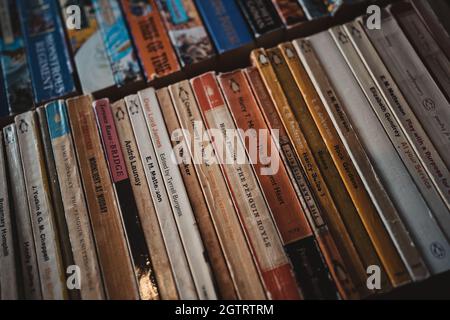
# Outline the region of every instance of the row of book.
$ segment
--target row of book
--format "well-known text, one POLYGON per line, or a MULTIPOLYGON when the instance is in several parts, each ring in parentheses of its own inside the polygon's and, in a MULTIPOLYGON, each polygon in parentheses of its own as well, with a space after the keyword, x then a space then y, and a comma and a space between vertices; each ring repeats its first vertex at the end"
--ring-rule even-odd
POLYGON ((445 49, 449 42, 439 43, 409 2, 401 2, 382 10, 381 29, 368 29, 366 17, 269 49, 257 49, 251 52, 251 67, 220 74, 211 72, 158 89, 148 88, 111 104, 108 99, 95 100, 88 95, 57 101, 15 117, 14 123, 3 128, 0 163, 0 201, 2 245, 0 284, 1 299, 62 299, 66 298, 101 299, 359 299, 431 277, 450 270, 450 163, 449 142, 450 112, 448 94, 449 56, 445 49), (368 282, 370 270, 379 270, 380 280, 368 282))
POLYGON ((52 100, 82 93, 87 94, 144 80, 149 81, 172 74, 189 65, 209 61, 218 55, 243 47, 253 45, 258 38, 305 21, 306 17, 300 3, 307 9, 309 19, 318 18, 334 11, 344 1, 340 0, 314 1, 281 0, 213 0, 185 0, 181 1, 163 0, 93 0, 86 1, 58 0, 36 1, 32 0, 1 0, 1 23, 0 59, 2 83, 0 89, 5 91, 5 105, 0 105, 0 116, 12 115, 27 111, 33 107, 52 100))

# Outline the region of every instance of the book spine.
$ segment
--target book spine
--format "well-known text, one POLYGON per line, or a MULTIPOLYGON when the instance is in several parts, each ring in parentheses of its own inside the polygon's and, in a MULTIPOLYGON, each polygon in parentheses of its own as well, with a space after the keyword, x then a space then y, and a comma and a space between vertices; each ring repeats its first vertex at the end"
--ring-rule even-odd
POLYGON ((300 299, 302 296, 296 283, 294 274, 287 256, 284 251, 278 232, 275 226, 270 212, 248 159, 245 155, 243 164, 235 158, 240 156, 235 154, 234 147, 239 152, 244 152, 244 147, 238 137, 233 137, 233 133, 229 136, 230 131, 237 131, 213 73, 207 73, 191 80, 192 85, 204 118, 207 128, 220 131, 220 135, 213 139, 220 138, 225 145, 221 145, 220 141, 214 140, 213 144, 228 182, 229 189, 239 210, 239 214, 259 267, 262 277, 270 298, 275 299, 300 299), (220 150, 226 151, 223 154, 220 150))
POLYGON ((72 6, 76 5, 80 9, 81 19, 80 29, 69 27, 65 24, 65 29, 70 45, 72 54, 83 93, 87 94, 111 87, 115 84, 111 65, 107 55, 105 46, 99 28, 93 7, 92 0, 59 0, 61 14, 66 21, 70 21, 70 15, 72 6), (92 76, 95 73, 95 80, 94 82, 92 76))
POLYGON ((206 60, 213 57, 215 53, 213 45, 200 17, 199 13, 196 8, 193 0, 155 0, 161 13, 164 23, 181 65, 183 67, 206 60))
POLYGON ((103 279, 106 292, 106 297, 110 299, 131 300, 139 299, 139 293, 129 251, 118 204, 114 192, 112 182, 109 175, 108 168, 97 129, 95 117, 92 107, 92 98, 88 96, 82 96, 67 100, 67 109, 81 176, 83 184, 93 232, 97 248, 99 264, 103 275, 103 279))
POLYGON ((266 299, 265 291, 239 220, 239 216, 233 203, 211 142, 208 136, 193 92, 188 80, 169 86, 171 95, 191 157, 195 166, 196 172, 220 241, 234 281, 236 286, 238 297, 245 300, 262 300, 266 299))
POLYGON ((0 229, 1 239, 0 262, 0 268, 2 271, 0 275, 0 281, 2 289, 0 292, 0 300, 18 300, 20 292, 18 279, 19 271, 16 266, 17 256, 16 247, 14 242, 15 236, 13 233, 13 209, 10 202, 9 193, 8 177, 6 167, 5 148, 3 142, 3 135, 0 130, 0 229))
POLYGON ((10 180, 15 182, 11 184, 12 206, 14 209, 14 220, 16 227, 20 260, 21 283, 23 287, 23 294, 25 299, 34 300, 38 300, 42 298, 39 274, 33 234, 33 230, 28 205, 20 152, 18 142, 16 128, 15 124, 11 124, 3 129, 5 144, 5 149, 7 158, 8 170, 10 180))
MULTIPOLYGON (((372 152, 372 159, 377 159, 377 165, 392 198, 408 228, 414 238, 426 264, 431 272, 434 273, 446 267, 432 252, 440 252, 432 249, 441 247, 440 243, 446 243, 445 237, 437 225, 429 206, 434 203, 429 201, 435 193, 434 202, 438 203, 440 199, 423 167, 396 119, 392 115, 381 92, 358 53, 352 41, 343 40, 338 43, 348 65, 351 69, 370 104, 374 114, 378 120, 370 123, 380 123, 387 135, 397 153, 393 153, 392 150, 372 152), (401 189, 400 184, 404 185, 401 189)), ((347 33, 347 25, 343 26, 341 39, 347 36, 351 40, 350 33, 347 33)), ((371 135, 371 142, 365 144, 368 151, 367 145, 373 146, 373 135, 371 135)), ((389 146, 389 141, 383 144, 389 146)), ((364 127, 365 134, 368 128, 364 127)), ((381 139, 382 135, 375 136, 381 139)))
MULTIPOLYGON (((45 166, 47 173, 50 190, 50 197, 52 202, 55 222, 57 227, 56 232, 58 236, 61 251, 63 267, 66 271, 68 266, 74 265, 71 242, 70 242, 68 229, 63 206, 54 156, 52 149, 51 141, 47 118, 44 107, 39 107, 36 111, 38 123, 40 128, 40 135, 45 162, 45 166)), ((76 290, 70 290, 69 293, 71 299, 78 299, 79 295, 79 291, 75 289, 76 290)))
MULTIPOLYGON (((342 107, 341 111, 330 108, 329 113, 336 127, 340 128, 339 133, 369 193, 387 229, 413 280, 428 273, 426 266, 417 249, 415 243, 403 221, 400 214, 382 182, 381 176, 377 172, 376 163, 370 159, 369 152, 365 151, 362 140, 358 131, 351 121, 351 114, 354 110, 351 105, 370 107, 367 100, 334 41, 339 41, 340 33, 338 28, 329 30, 329 35, 323 33, 323 37, 328 54, 323 56, 321 50, 317 48, 316 52, 334 87, 337 95, 342 100, 342 107), (339 77, 330 71, 339 68, 339 77)), ((377 133, 382 136, 384 132, 378 121, 373 115, 370 119, 376 122, 371 126, 381 130, 377 133)), ((343 41, 350 41, 343 32, 343 41)), ((374 137, 373 143, 378 142, 374 137)))
POLYGON ((396 4, 389 8, 390 13, 394 15, 402 30, 433 77, 439 87, 446 96, 447 100, 450 100, 450 60, 446 57, 444 53, 425 25, 420 19, 419 15, 415 12, 413 6, 409 3, 401 2, 403 3, 396 4))
POLYGON ((282 23, 271 1, 269 0, 236 0, 237 4, 241 10, 246 20, 252 31, 255 38, 258 38, 264 35, 280 29, 282 28, 282 23))
POLYGON ((365 269, 371 265, 381 266, 381 277, 382 287, 387 288, 389 285, 384 269, 367 232, 361 220, 357 207, 345 185, 320 133, 297 85, 289 67, 286 62, 279 48, 274 48, 267 51, 270 60, 283 89, 295 120, 298 124, 300 129, 303 133, 315 159, 319 169, 323 175, 324 181, 331 192, 335 204, 347 230, 355 246, 365 269))
POLYGON ((167 190, 175 219, 186 254, 198 295, 200 299, 216 299, 217 295, 215 290, 210 266, 205 257, 205 249, 198 228, 180 172, 174 158, 171 142, 165 126, 163 117, 153 87, 139 92, 139 97, 157 158, 167 190))
POLYGON ((195 3, 202 17, 206 27, 219 54, 250 44, 254 40, 243 17, 235 1, 219 0, 195 0, 195 3))
POLYGON ((311 229, 306 218, 301 204, 292 185, 284 164, 280 158, 274 138, 266 125, 263 117, 258 108, 257 102, 254 96, 242 70, 219 75, 218 80, 230 111, 241 134, 241 138, 245 146, 264 195, 271 210, 277 227, 281 235, 282 242, 294 268, 297 280, 306 299, 325 299, 324 292, 329 291, 330 279, 327 269, 323 262, 311 229), (252 137, 256 137, 259 141, 251 141, 252 137))
POLYGON ((325 4, 325 0, 298 0, 302 7, 308 20, 313 20, 318 19, 324 17, 328 15, 328 10, 325 4))
POLYGON ((141 70, 131 40, 118 0, 92 0, 92 2, 100 31, 101 35, 111 66, 116 85, 121 86, 131 82, 142 80, 141 70))
MULTIPOLYGON (((346 142, 352 143, 352 153, 359 153, 361 157, 365 155, 354 134, 350 137, 356 138, 351 142, 349 136, 353 133, 351 126, 345 118, 343 123, 333 123, 330 114, 338 115, 342 118, 345 117, 341 101, 331 84, 326 73, 315 52, 324 48, 320 46, 323 34, 319 34, 306 39, 301 43, 297 39, 294 44, 298 51, 298 58, 293 46, 285 46, 288 50, 286 54, 286 60, 307 103, 308 108, 322 136, 352 199, 356 206, 364 226, 385 269, 389 279, 393 286, 397 287, 410 281, 409 275, 379 214, 383 214, 385 211, 378 212, 375 204, 377 199, 373 202, 343 142, 338 131, 342 128, 347 130, 346 142)), ((364 172, 365 178, 369 177, 369 166, 364 172)), ((327 38, 329 33, 323 33, 327 38)))
MULTIPOLYGON (((382 95, 386 102, 392 118, 398 122, 399 129, 404 132, 410 144, 420 160, 434 185, 445 185, 446 181, 450 181, 448 177, 450 173, 446 166, 421 125, 420 122, 414 114, 402 93, 379 56, 359 23, 355 22, 347 27, 348 32, 350 37, 367 68, 369 72, 375 81, 382 95)), ((440 223, 444 222, 443 218, 449 218, 437 211, 436 217, 440 223)), ((449 236, 450 231, 447 225, 443 225, 443 231, 449 236)), ((439 187, 438 190, 443 190, 439 187)))
POLYGON ((117 196, 122 215, 124 226, 137 279, 141 297, 144 300, 155 300, 159 299, 159 294, 148 249, 143 232, 128 172, 125 163, 124 156, 121 150, 118 136, 111 107, 108 99, 95 100, 93 105, 96 118, 111 177, 117 196))
POLYGON ((37 104, 72 94, 76 92, 75 80, 67 46, 66 46, 62 23, 57 6, 57 2, 52 0, 21 0, 17 2, 24 39, 33 90, 34 102, 37 104))
POLYGON ((437 42, 441 47, 448 59, 450 59, 450 33, 447 32, 434 11, 431 5, 428 1, 424 0, 415 0, 410 2, 414 7, 416 11, 420 16, 422 20, 430 31, 437 42))
POLYGON ((17 5, 16 1, 8 0, 0 0, 0 17, 1 21, 0 28, 2 36, 0 38, 0 69, 2 70, 7 94, 6 96, 9 112, 11 115, 24 112, 30 110, 33 105, 33 97, 30 77, 30 73, 28 68, 25 48, 17 10, 17 5))
POLYGON ((113 115, 119 138, 122 151, 125 157, 125 161, 132 183, 131 185, 136 203, 140 220, 149 252, 155 275, 158 286, 160 296, 162 300, 178 300, 178 295, 176 285, 171 269, 169 258, 166 250, 163 235, 159 226, 158 218, 156 213, 156 209, 153 203, 149 188, 146 181, 143 165, 140 159, 138 148, 124 100, 120 100, 111 106, 113 115))
POLYGON ((50 137, 51 146, 54 157, 55 166, 63 208, 63 213, 66 223, 67 233, 69 238, 74 264, 80 268, 81 276, 80 290, 79 293, 82 300, 99 300, 104 299, 103 283, 99 265, 87 207, 85 199, 74 147, 72 140, 65 104, 63 101, 57 101, 47 105, 45 109, 50 137))
POLYGON ((172 102, 168 88, 164 88, 157 91, 156 93, 164 118, 168 133, 171 137, 172 145, 185 186, 189 186, 186 190, 197 222, 199 227, 200 234, 203 240, 205 247, 218 288, 220 298, 227 300, 236 300, 237 297, 234 284, 220 243, 207 205, 195 172, 189 152, 183 138, 178 120, 172 102))
POLYGON ((306 17, 304 12, 298 1, 294 0, 271 0, 279 16, 284 24, 287 28, 293 27, 301 23, 306 21, 306 17))
POLYGON ((406 101, 406 106, 410 105, 408 110, 403 110, 404 115, 410 115, 410 119, 419 119, 425 134, 426 134, 444 163, 437 162, 436 166, 439 174, 435 180, 436 185, 450 209, 450 173, 449 169, 450 165, 450 125, 450 104, 444 96, 421 60, 395 20, 393 16, 384 11, 381 22, 384 27, 379 31, 365 30, 374 47, 383 61, 389 65, 389 71, 406 101))
POLYGON ((48 300, 58 300, 65 299, 67 295, 65 283, 65 275, 62 264, 60 248, 54 214, 50 198, 50 191, 44 160, 43 152, 36 120, 35 113, 30 111, 16 117, 15 121, 25 180, 25 184, 33 231, 43 299, 48 300))
POLYGON ((150 0, 144 4, 129 0, 123 0, 121 1, 125 16, 127 20, 134 43, 148 82, 156 78, 165 76, 180 70, 180 66, 178 62, 177 57, 164 26, 162 19, 157 7, 155 0, 150 0))
POLYGON ((142 109, 139 98, 136 94, 135 96, 129 96, 125 98, 129 115, 132 125, 140 155, 140 158, 143 164, 148 186, 149 186, 163 236, 178 292, 179 298, 183 300, 191 300, 198 299, 196 290, 189 267, 188 261, 184 250, 171 207, 168 194, 164 185, 164 182, 155 151, 152 144, 150 134, 145 121, 144 113, 142 109))
POLYGON ((328 224, 339 249, 344 256, 347 271, 352 281, 355 291, 348 291, 349 295, 357 296, 359 295, 363 296, 368 294, 365 284, 365 269, 355 246, 356 245, 350 236, 348 231, 332 197, 318 164, 298 123, 292 111, 283 89, 277 79, 277 75, 265 51, 266 50, 254 50, 251 55, 252 62, 258 69, 269 92, 284 126, 295 149, 298 159, 299 159, 323 211, 326 215, 325 220, 328 224))

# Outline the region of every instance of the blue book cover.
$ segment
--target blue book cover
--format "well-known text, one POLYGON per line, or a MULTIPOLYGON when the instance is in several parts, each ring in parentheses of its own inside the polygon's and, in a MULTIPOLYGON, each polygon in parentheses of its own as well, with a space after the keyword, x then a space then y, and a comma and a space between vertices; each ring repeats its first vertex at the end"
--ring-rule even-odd
POLYGON ((253 39, 252 35, 240 10, 235 1, 225 0, 196 0, 195 2, 202 16, 204 22, 219 53, 223 53, 251 43, 253 39))
POLYGON ((4 85, 3 76, 0 72, 0 118, 5 117, 9 115, 9 111, 6 97, 6 93, 4 85))
POLYGON ((36 104, 62 97, 75 93, 76 89, 73 71, 67 46, 65 41, 65 37, 61 19, 59 15, 59 9, 56 0, 17 0, 19 15, 26 48, 27 57, 30 70, 33 89, 34 100, 36 104))
POLYGON ((4 83, 8 108, 11 115, 25 112, 30 110, 33 106, 33 97, 30 74, 28 67, 27 58, 18 15, 16 1, 12 0, 0 0, 0 25, 1 33, 0 44, 0 62, 4 83))
POLYGON ((93 0, 95 12, 100 30, 111 65, 115 81, 118 86, 143 79, 139 63, 137 56, 134 50, 130 36, 119 4, 117 0, 93 0))

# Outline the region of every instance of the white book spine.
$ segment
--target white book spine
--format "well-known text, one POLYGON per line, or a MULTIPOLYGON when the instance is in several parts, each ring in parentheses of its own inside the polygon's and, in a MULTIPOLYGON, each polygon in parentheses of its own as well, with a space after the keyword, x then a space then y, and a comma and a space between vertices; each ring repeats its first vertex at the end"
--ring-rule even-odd
POLYGON ((17 133, 21 155, 27 193, 28 203, 34 234, 36 252, 41 284, 43 300, 61 300, 66 298, 65 277, 58 245, 57 233, 51 203, 49 196, 49 188, 44 165, 44 161, 35 119, 35 113, 31 111, 20 115, 15 118, 17 133))
POLYGON ((172 268, 180 299, 185 300, 193 300, 198 299, 196 290, 189 267, 188 263, 172 211, 168 195, 164 186, 164 182, 152 143, 150 135, 139 99, 137 95, 125 97, 127 108, 142 162, 144 166, 144 170, 160 225, 166 247, 167 252, 172 268))
POLYGON ((93 300, 104 299, 103 283, 97 258, 95 242, 93 237, 87 205, 85 199, 74 147, 70 131, 70 126, 63 102, 58 101, 46 106, 46 110, 51 138, 52 148, 55 161, 64 209, 67 226, 75 264, 80 268, 81 275, 80 290, 81 298, 87 300, 93 300))
POLYGON ((5 147, 10 181, 15 181, 11 185, 12 204, 14 212, 18 243, 19 255, 20 255, 22 280, 24 298, 32 300, 38 300, 42 298, 39 274, 33 234, 33 230, 27 201, 25 185, 20 152, 17 137, 16 128, 15 123, 4 128, 5 147))
POLYGON ((154 88, 150 88, 139 92, 139 96, 153 143, 154 147, 172 207, 174 215, 190 267, 193 279, 196 286, 198 295, 200 299, 217 299, 217 295, 214 287, 214 282, 209 263, 207 261, 204 247, 193 212, 178 166, 176 162, 168 132, 167 132, 164 121, 155 92, 154 88))
MULTIPOLYGON (((391 114, 383 97, 374 80, 366 68, 356 49, 357 43, 352 41, 355 47, 348 41, 345 46, 339 45, 340 49, 357 80, 367 99, 371 108, 360 108, 350 111, 351 120, 394 203, 401 214, 403 220, 416 243, 431 273, 439 273, 449 268, 448 255, 448 242, 434 218, 433 213, 425 200, 426 190, 434 190, 428 178, 404 134, 391 114), (361 114, 360 118, 355 116, 361 114)), ((351 38, 351 32, 346 24, 345 28, 346 34, 351 38)))
POLYGON ((15 300, 19 298, 18 277, 16 266, 16 253, 13 236, 12 221, 12 208, 10 204, 8 188, 7 173, 5 159, 5 153, 2 133, 0 130, 0 272, 0 300, 15 300))
MULTIPOLYGON (((350 117, 355 108, 359 108, 363 105, 370 108, 367 100, 334 41, 331 33, 325 31, 309 38, 310 42, 321 65, 326 73, 336 95, 342 104, 333 107, 328 103, 324 103, 324 105, 360 176, 387 229, 413 280, 421 280, 428 276, 428 271, 411 237, 398 212, 386 191, 378 174, 372 164, 353 127, 350 117)), ((377 119, 372 118, 375 122, 375 126, 382 130, 377 119)), ((319 92, 323 101, 323 92, 319 92)))
POLYGON ((382 28, 378 30, 365 30, 383 61, 389 66, 389 71, 409 104, 412 113, 405 110, 405 115, 413 120, 418 118, 429 138, 436 148, 445 164, 436 163, 437 169, 432 177, 436 187, 445 201, 448 208, 450 208, 450 159, 450 104, 435 82, 413 47, 392 15, 387 14, 382 17, 382 28))

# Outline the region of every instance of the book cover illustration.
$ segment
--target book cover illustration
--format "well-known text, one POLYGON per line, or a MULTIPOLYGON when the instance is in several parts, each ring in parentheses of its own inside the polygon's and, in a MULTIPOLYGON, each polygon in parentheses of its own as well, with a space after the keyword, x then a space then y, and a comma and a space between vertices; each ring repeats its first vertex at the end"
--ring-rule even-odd
POLYGON ((31 109, 33 104, 32 89, 25 48, 19 21, 16 2, 9 0, 0 0, 0 7, 0 64, 3 75, 6 94, 6 102, 10 114, 22 113, 31 109))
POLYGON ((214 56, 215 52, 210 39, 203 25, 198 12, 192 0, 156 0, 160 11, 171 39, 181 63, 184 66, 202 61, 214 56))
POLYGON ((113 86, 115 84, 112 70, 101 35, 97 21, 93 4, 91 0, 59 0, 60 5, 63 16, 67 19, 67 8, 73 5, 77 5, 80 9, 81 16, 80 18, 81 22, 80 29, 74 29, 66 28, 67 33, 81 85, 82 90, 84 94, 95 92, 99 90, 113 86))
POLYGON ((93 0, 96 15, 103 40, 112 68, 115 81, 119 87, 127 83, 141 80, 142 78, 140 67, 136 56, 124 18, 121 11, 120 6, 117 0, 93 0))

